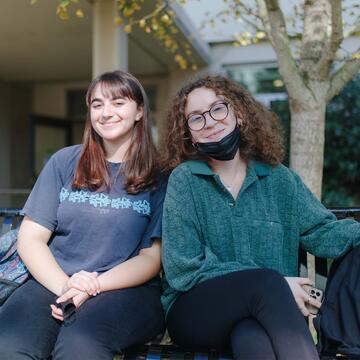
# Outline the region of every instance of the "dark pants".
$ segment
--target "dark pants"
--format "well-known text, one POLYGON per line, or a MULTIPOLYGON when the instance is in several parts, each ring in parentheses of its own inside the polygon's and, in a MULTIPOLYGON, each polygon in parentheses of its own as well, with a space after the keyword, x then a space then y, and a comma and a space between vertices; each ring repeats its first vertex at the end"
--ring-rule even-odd
POLYGON ((298 308, 288 285, 283 276, 272 270, 261 269, 235 272, 203 282, 179 297, 170 309, 167 319, 168 330, 173 340, 179 345, 191 347, 198 347, 215 348, 223 350, 231 345, 234 359, 244 360, 253 359, 264 360, 269 359, 300 359, 308 360, 319 359, 305 320, 298 308))
POLYGON ((65 326, 51 316, 50 304, 54 304, 55 296, 49 291, 34 280, 30 280, 13 293, 13 294, 0 309, 0 359, 8 360, 17 359, 46 359, 51 353, 54 359, 89 360, 113 359, 114 354, 129 346, 146 342, 160 333, 164 325, 162 308, 160 302, 160 290, 155 286, 142 286, 120 290, 105 292, 87 300, 77 311, 75 320, 70 326, 65 326))

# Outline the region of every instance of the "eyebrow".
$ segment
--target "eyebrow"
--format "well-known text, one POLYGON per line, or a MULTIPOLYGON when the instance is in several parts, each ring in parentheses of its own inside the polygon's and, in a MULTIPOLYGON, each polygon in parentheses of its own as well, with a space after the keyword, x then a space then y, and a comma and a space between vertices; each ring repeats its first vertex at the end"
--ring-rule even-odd
MULTIPOLYGON (((192 115, 195 114, 202 114, 204 111, 199 110, 195 110, 191 112, 187 115, 187 118, 192 115)), ((209 109, 217 103, 219 102, 223 102, 226 100, 222 99, 219 99, 210 104, 210 106, 208 110, 204 110, 206 111, 204 112, 211 110, 209 109)))
MULTIPOLYGON (((102 102, 103 100, 99 98, 93 98, 90 103, 91 104, 95 102, 102 102)), ((120 96, 116 96, 111 99, 112 101, 115 100, 122 100, 126 98, 120 96)))
POLYGON ((90 103, 91 104, 95 102, 101 102, 102 100, 98 98, 93 98, 90 103))

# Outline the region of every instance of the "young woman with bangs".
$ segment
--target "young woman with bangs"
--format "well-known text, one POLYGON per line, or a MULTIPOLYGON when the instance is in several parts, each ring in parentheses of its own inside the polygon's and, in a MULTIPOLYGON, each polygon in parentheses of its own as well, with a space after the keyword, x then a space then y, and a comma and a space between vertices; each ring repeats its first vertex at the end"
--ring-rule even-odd
POLYGON ((160 246, 162 207, 165 189, 157 168, 157 153, 151 138, 147 98, 143 88, 136 78, 126 72, 116 71, 101 75, 90 84, 86 97, 88 111, 83 144, 64 148, 53 155, 42 171, 23 209, 24 217, 19 233, 18 250, 32 277, 10 297, 0 309, 0 359, 47 359, 51 354, 53 359, 113 359, 114 354, 129 346, 146 342, 161 332, 163 328, 163 313, 160 301, 160 286, 158 274, 160 269, 160 246), (64 313, 60 305, 70 301, 76 306, 76 313, 69 319, 64 319, 64 313))
POLYGON ((352 220, 337 221, 334 215, 325 208, 306 187, 298 176, 280 163, 284 153, 280 128, 276 116, 257 101, 242 87, 222 76, 206 76, 186 85, 177 93, 169 110, 164 165, 167 170, 172 170, 168 183, 163 216, 162 258, 165 277, 162 301, 166 314, 167 326, 171 337, 179 346, 215 348, 222 350, 232 349, 234 359, 244 360, 255 359, 318 359, 318 355, 304 317, 309 315, 308 305, 320 308, 320 302, 308 295, 302 286, 311 284, 310 279, 298 277, 298 250, 300 245, 307 251, 318 256, 334 258, 344 253, 360 242, 360 224, 352 220))

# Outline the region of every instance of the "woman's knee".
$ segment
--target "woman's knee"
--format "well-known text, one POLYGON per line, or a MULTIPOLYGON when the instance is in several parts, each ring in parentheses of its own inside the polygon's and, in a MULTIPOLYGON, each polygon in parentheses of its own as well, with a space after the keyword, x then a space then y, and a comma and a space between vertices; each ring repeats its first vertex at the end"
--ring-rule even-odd
POLYGON ((275 360, 275 355, 270 338, 263 327, 253 318, 246 318, 237 323, 231 333, 231 341, 234 359, 255 359, 259 360, 262 359, 275 360))
POLYGON ((1 334, 0 337, 0 359, 13 360, 39 359, 45 359, 49 357, 51 353, 51 345, 44 344, 37 342, 31 342, 27 341, 27 339, 20 336, 9 336, 1 334))
POLYGON ((54 348, 53 355, 53 360, 65 360, 70 359, 74 360, 89 359, 112 359, 115 351, 112 352, 106 341, 102 341, 95 336, 95 332, 89 331, 76 331, 72 332, 66 332, 66 334, 59 334, 57 341, 54 348))

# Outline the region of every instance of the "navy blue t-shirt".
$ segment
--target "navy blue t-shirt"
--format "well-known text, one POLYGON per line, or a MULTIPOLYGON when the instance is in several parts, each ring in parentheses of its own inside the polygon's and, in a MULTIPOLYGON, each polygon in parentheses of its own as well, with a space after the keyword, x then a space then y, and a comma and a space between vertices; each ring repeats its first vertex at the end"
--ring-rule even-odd
POLYGON ((134 195, 127 193, 123 185, 123 177, 119 171, 121 164, 113 163, 108 163, 109 172, 114 181, 110 189, 105 191, 73 190, 72 185, 74 174, 81 150, 81 145, 75 145, 61 150, 54 154, 47 163, 41 173, 23 209, 23 213, 36 222, 53 232, 49 246, 55 258, 66 274, 70 275, 81 270, 103 272, 137 255, 142 248, 150 247, 154 238, 161 238, 162 207, 165 194, 165 184, 161 183, 156 190, 144 191, 134 195))

